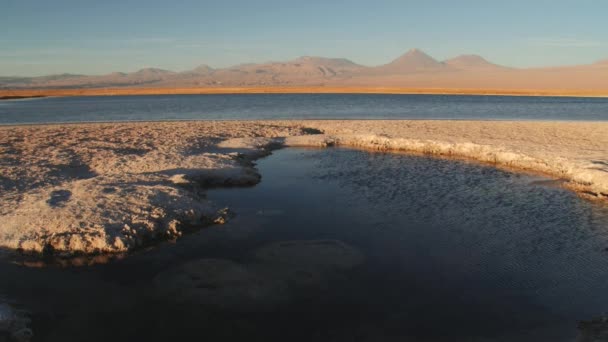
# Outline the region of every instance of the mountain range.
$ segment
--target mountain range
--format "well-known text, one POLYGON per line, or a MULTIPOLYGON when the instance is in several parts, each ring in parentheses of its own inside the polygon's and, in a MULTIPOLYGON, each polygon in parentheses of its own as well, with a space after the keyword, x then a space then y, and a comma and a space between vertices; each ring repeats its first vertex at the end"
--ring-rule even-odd
POLYGON ((116 72, 105 75, 90 76, 86 75, 64 74, 36 77, 0 77, 0 89, 140 87, 264 87, 275 86, 279 87, 292 86, 377 87, 456 88, 546 89, 608 89, 608 60, 586 65, 536 68, 513 68, 494 64, 477 55, 463 55, 440 62, 417 48, 411 50, 387 64, 377 66, 363 66, 344 58, 302 57, 287 62, 271 62, 259 64, 246 64, 217 69, 204 65, 188 71, 176 72, 155 68, 147 68, 131 73, 116 72))

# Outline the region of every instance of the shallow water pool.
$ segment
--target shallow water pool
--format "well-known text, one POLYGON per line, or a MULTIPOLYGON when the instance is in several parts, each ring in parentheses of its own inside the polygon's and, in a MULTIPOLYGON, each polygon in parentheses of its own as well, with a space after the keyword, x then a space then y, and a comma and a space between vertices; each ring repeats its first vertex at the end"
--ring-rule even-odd
POLYGON ((406 155, 335 149, 284 149, 257 163, 263 181, 255 187, 209 190, 208 197, 219 204, 229 206, 237 215, 226 225, 209 228, 118 261, 90 267, 52 267, 34 268, 8 262, 1 263, 0 294, 29 312, 36 341, 231 340, 308 341, 575 341, 578 321, 592 319, 608 311, 608 208, 598 203, 589 202, 539 176, 518 174, 470 163, 406 155))

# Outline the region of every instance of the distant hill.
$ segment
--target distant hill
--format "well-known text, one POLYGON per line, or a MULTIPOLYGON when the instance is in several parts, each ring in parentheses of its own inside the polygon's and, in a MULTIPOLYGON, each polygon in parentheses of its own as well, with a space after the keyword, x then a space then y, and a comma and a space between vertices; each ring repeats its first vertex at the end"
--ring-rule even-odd
POLYGON ((425 71, 441 71, 446 69, 446 65, 439 62, 425 53, 417 49, 413 49, 398 58, 387 64, 370 69, 371 73, 394 74, 404 74, 425 71))
POLYGON ((130 73, 115 72, 110 74, 93 76, 65 74, 36 77, 0 77, 0 88, 4 89, 138 87, 264 87, 273 86, 392 87, 433 88, 489 88, 512 89, 608 89, 608 59, 588 65, 521 69, 502 66, 493 63, 480 56, 470 54, 458 56, 444 61, 439 61, 418 49, 412 49, 387 64, 376 66, 363 66, 343 58, 332 58, 305 56, 289 61, 270 62, 257 64, 243 64, 225 68, 216 69, 204 64, 189 71, 177 72, 155 68, 146 68, 130 73))
POLYGON ((189 73, 193 74, 204 75, 212 73, 214 70, 213 68, 205 64, 201 65, 200 65, 192 70, 184 73, 189 73))
POLYGON ((491 69, 504 68, 504 67, 494 64, 488 61, 479 55, 461 55, 451 59, 445 60, 443 63, 446 65, 459 69, 491 69))

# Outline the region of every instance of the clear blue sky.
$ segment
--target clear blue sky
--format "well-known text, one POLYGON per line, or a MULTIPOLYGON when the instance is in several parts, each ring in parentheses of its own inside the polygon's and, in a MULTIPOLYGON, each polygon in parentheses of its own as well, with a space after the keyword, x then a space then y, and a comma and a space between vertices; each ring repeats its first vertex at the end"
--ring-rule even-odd
POLYGON ((496 63, 521 67, 590 63, 608 57, 608 0, 512 0, 508 1, 476 0, 421 0, 413 1, 353 0, 349 1, 313 0, 220 0, 216 1, 102 0, 0 0, 0 75, 36 75, 68 72, 77 73, 100 74, 115 71, 133 71, 143 67, 159 67, 178 71, 192 68, 200 64, 223 67, 240 63, 291 59, 303 55, 344 57, 365 65, 376 65, 388 62, 411 48, 417 47, 442 60, 465 52, 479 54, 496 63))

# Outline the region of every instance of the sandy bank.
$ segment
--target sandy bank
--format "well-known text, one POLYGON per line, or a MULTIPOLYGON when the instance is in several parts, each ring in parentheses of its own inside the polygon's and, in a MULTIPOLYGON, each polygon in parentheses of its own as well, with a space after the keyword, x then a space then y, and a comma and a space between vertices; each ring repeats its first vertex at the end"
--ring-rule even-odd
POLYGON ((280 146, 345 146, 386 151, 403 151, 472 159, 493 164, 545 173, 564 180, 569 187, 590 197, 605 199, 608 195, 608 123, 560 122, 420 121, 233 121, 229 122, 181 122, 90 124, 0 127, 0 249, 32 252, 52 252, 66 254, 120 253, 161 240, 175 238, 185 231, 224 220, 228 214, 213 206, 205 197, 205 188, 212 186, 246 186, 256 184, 260 178, 251 161, 280 146))
POLYGON ((5 96, 0 96, 0 100, 15 100, 24 99, 37 98, 46 97, 43 95, 33 95, 17 96, 13 96, 7 95, 5 96))

